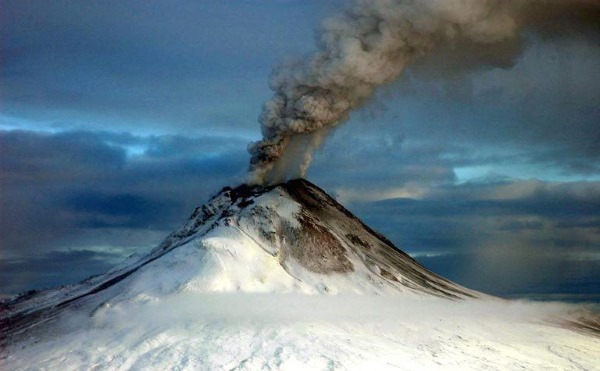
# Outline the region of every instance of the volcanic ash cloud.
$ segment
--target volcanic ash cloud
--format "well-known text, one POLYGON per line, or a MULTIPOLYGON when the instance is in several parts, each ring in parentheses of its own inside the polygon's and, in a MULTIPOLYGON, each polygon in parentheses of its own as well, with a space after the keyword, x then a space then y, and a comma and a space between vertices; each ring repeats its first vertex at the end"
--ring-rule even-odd
MULTIPOLYGON (((312 159, 312 152, 320 146, 330 129, 347 120, 351 111, 367 102, 379 86, 392 82, 400 76, 407 66, 441 46, 451 45, 455 54, 461 55, 461 47, 500 45, 515 39, 526 26, 547 26, 546 20, 562 16, 561 28, 570 28, 575 23, 595 20, 589 14, 599 14, 600 1, 570 0, 520 0, 415 0, 356 0, 346 11, 324 21, 317 43, 317 52, 309 57, 282 64, 273 71, 270 85, 275 94, 264 105, 260 118, 263 139, 250 144, 250 183, 269 184, 304 175, 312 159)), ((469 69, 490 62, 468 60, 469 69)), ((516 53, 517 48, 507 48, 507 53, 516 53)))

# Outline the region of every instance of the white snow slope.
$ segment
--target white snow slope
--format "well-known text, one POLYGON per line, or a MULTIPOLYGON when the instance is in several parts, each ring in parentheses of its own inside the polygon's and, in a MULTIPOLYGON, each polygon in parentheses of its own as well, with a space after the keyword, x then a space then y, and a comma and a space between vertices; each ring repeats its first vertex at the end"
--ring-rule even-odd
POLYGON ((25 295, 0 306, 0 369, 326 369, 565 369, 600 369, 600 328, 597 316, 577 306, 503 301, 463 288, 426 270, 380 235, 369 229, 316 186, 298 179, 272 188, 247 187, 227 188, 194 213, 182 229, 172 234, 149 254, 101 276, 94 277, 76 285, 25 295))

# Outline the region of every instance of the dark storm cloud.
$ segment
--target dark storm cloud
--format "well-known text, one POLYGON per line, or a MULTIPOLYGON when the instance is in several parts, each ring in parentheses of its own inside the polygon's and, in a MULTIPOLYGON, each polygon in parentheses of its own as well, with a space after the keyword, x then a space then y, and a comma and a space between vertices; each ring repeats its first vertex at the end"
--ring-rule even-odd
POLYGON ((21 131, 0 133, 1 203, 2 252, 6 256, 55 248, 73 238, 81 228, 135 228, 168 230, 181 221, 192 209, 225 184, 236 181, 234 177, 243 173, 245 156, 241 140, 229 138, 216 138, 134 137, 128 134, 121 135, 115 134, 82 132, 53 134, 41 134, 21 131), (134 156, 128 155, 129 146, 138 147, 141 152, 134 156), (174 142, 184 143, 175 157, 173 148, 174 142))
POLYGON ((553 226, 579 225, 583 228, 595 226, 586 222, 598 221, 600 206, 600 182, 558 183, 535 181, 521 181, 515 180, 496 183, 469 183, 457 185, 438 186, 431 189, 421 199, 399 198, 365 203, 355 202, 356 208, 367 214, 386 216, 393 210, 393 218, 428 217, 441 220, 446 219, 457 221, 463 218, 491 218, 495 220, 499 230, 513 231, 517 230, 540 229, 542 221, 553 226), (526 217, 541 218, 534 221, 517 219, 526 217))
POLYGON ((55 182, 64 183, 84 177, 93 178, 94 174, 120 168, 125 164, 125 151, 121 148, 107 145, 89 133, 64 133, 57 135, 42 134, 20 131, 0 132, 0 152, 2 156, 0 163, 0 169, 2 173, 2 182, 6 184, 29 184, 36 182, 50 184, 55 182))
POLYGON ((85 250, 73 250, 71 251, 61 251, 41 252, 36 256, 25 259, 0 259, 0 280, 3 284, 1 294, 12 293, 19 293, 32 288, 39 289, 74 283, 91 275, 103 273, 109 270, 122 259, 121 255, 108 252, 85 250))
POLYGON ((600 121, 600 50, 597 46, 600 41, 600 32, 595 32, 584 36, 565 33, 561 39, 543 40, 532 37, 520 58, 509 68, 494 68, 456 77, 431 76, 425 65, 422 71, 412 71, 412 75, 394 87, 403 91, 397 99, 406 103, 391 106, 391 110, 399 109, 405 118, 403 129, 407 138, 432 141, 437 143, 450 142, 471 145, 474 150, 483 149, 489 151, 511 148, 529 163, 558 166, 569 172, 588 174, 599 172, 600 153, 599 149, 600 133, 597 128, 600 121))
POLYGON ((274 60, 289 52, 303 50, 309 45, 313 19, 303 16, 307 12, 325 8, 316 4, 262 2, 258 12, 256 2, 238 1, 232 5, 217 1, 167 3, 135 0, 124 3, 119 1, 94 2, 44 1, 3 1, 0 21, 2 65, 0 71, 3 87, 1 94, 4 115, 33 119, 43 122, 57 121, 62 128, 133 128, 143 123, 145 132, 182 132, 211 126, 221 130, 244 129, 249 133, 254 132, 262 94, 267 95, 266 77, 274 60), (285 12, 295 13, 298 28, 289 28, 285 12), (231 98, 223 101, 223 94, 231 98))
POLYGON ((499 216, 532 215, 554 217, 562 219, 590 217, 596 216, 600 207, 599 191, 589 197, 576 197, 558 192, 554 192, 550 194, 536 194, 517 199, 469 199, 467 195, 460 190, 455 192, 449 191, 445 192, 443 197, 425 200, 403 199, 397 199, 375 202, 370 206, 374 212, 382 211, 388 208, 394 208, 398 214, 413 215, 436 215, 442 217, 471 215, 475 209, 479 216, 499 216))
POLYGON ((428 268, 450 279, 477 290, 501 296, 529 296, 534 293, 541 299, 549 300, 598 301, 600 289, 600 259, 570 259, 562 255, 540 254, 536 255, 514 256, 498 254, 494 256, 483 257, 473 253, 453 253, 453 254, 425 256, 416 258, 428 268))
POLYGON ((556 225, 557 228, 563 228, 567 229, 576 228, 583 228, 588 229, 596 234, 600 234, 600 218, 592 221, 583 222, 573 221, 567 221, 561 222, 556 225))
POLYGON ((404 136, 400 133, 386 133, 385 125, 374 120, 369 126, 374 133, 359 135, 355 133, 359 126, 352 123, 347 124, 348 129, 342 128, 332 136, 329 142, 321 152, 317 153, 309 178, 333 191, 350 188, 355 191, 368 195, 390 187, 398 187, 408 184, 436 184, 452 182, 456 179, 453 169, 457 160, 449 161, 443 158, 449 153, 461 153, 461 148, 448 144, 422 143, 418 146, 406 145, 404 136))
POLYGON ((544 226, 543 222, 535 221, 508 221, 503 223, 499 230, 508 231, 512 231, 533 230, 541 230, 544 226))
POLYGON ((81 192, 72 196, 68 196, 64 206, 66 210, 75 214, 77 219, 77 226, 92 228, 112 227, 133 228, 141 228, 158 224, 156 223, 163 221, 161 217, 170 207, 159 200, 154 200, 136 195, 128 194, 106 195, 93 192, 81 192))
POLYGON ((574 252, 579 249, 600 251, 600 231, 593 227, 600 217, 600 185, 596 182, 560 182, 532 180, 528 181, 493 175, 471 182, 456 184, 455 167, 478 166, 505 163, 508 167, 519 163, 528 165, 529 159, 519 153, 491 154, 473 152, 469 145, 462 146, 458 143, 437 143, 433 141, 409 141, 400 135, 394 137, 383 134, 371 140, 350 135, 356 128, 334 134, 331 147, 325 148, 317 160, 310 178, 322 185, 360 217, 394 241, 400 248, 415 252, 424 251, 469 251, 488 248, 504 249, 509 244, 513 250, 522 250, 531 255, 533 249, 548 247, 544 253, 552 254, 555 247, 574 252), (340 182, 338 176, 349 181, 340 182), (573 226, 567 233, 565 226, 573 226), (374 143, 389 143, 382 146, 374 143))
POLYGON ((600 285, 600 182, 560 183, 529 181, 505 181, 500 182, 476 183, 448 186, 440 185, 431 189, 420 199, 394 199, 372 202, 354 202, 349 204, 350 209, 393 241, 401 249, 413 253, 418 260, 434 271, 469 287, 495 294, 514 294, 587 293, 598 292, 600 285))

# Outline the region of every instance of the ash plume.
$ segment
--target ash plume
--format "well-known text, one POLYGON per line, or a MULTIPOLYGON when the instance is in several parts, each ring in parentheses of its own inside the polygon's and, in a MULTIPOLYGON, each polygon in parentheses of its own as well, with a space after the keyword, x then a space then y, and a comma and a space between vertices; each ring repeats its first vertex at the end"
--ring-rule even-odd
POLYGON ((399 78, 404 70, 420 58, 440 48, 449 49, 460 59, 465 59, 464 66, 454 67, 461 71, 495 63, 487 58, 477 59, 476 53, 468 60, 469 50, 479 47, 487 48, 502 45, 500 53, 508 54, 509 59, 517 56, 520 51, 519 47, 506 47, 506 44, 515 43, 522 31, 530 28, 552 36, 583 24, 599 24, 600 1, 592 0, 355 0, 349 9, 324 21, 317 43, 317 52, 309 57, 282 64, 273 71, 270 84, 274 94, 264 105, 260 118, 263 139, 249 145, 250 155, 249 182, 256 184, 273 184, 291 177, 303 177, 311 162, 313 151, 319 147, 330 130, 347 120, 351 111, 365 104, 378 88, 399 78))

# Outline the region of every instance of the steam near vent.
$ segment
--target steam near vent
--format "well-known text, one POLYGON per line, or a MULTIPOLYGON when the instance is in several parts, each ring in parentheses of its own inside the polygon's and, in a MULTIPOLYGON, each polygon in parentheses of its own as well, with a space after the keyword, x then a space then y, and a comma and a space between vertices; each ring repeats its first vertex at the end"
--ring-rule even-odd
MULTIPOLYGON (((463 70, 472 69, 495 62, 487 58, 480 58, 466 51, 479 47, 486 48, 514 43, 524 30, 536 30, 552 36, 586 24, 596 27, 600 10, 600 1, 596 0, 356 0, 347 10, 326 20, 317 41, 317 52, 309 57, 280 65, 274 71, 270 82, 274 96, 265 103, 260 117, 263 139, 248 146, 251 156, 249 184, 271 184, 295 177, 303 177, 311 162, 314 150, 318 148, 332 128, 347 120, 351 111, 367 102, 379 86, 392 82, 399 77, 406 68, 424 56, 442 47, 451 49, 454 59, 464 58, 464 65, 454 67, 463 70)), ((503 47, 496 56, 516 57, 520 48, 503 47)))

